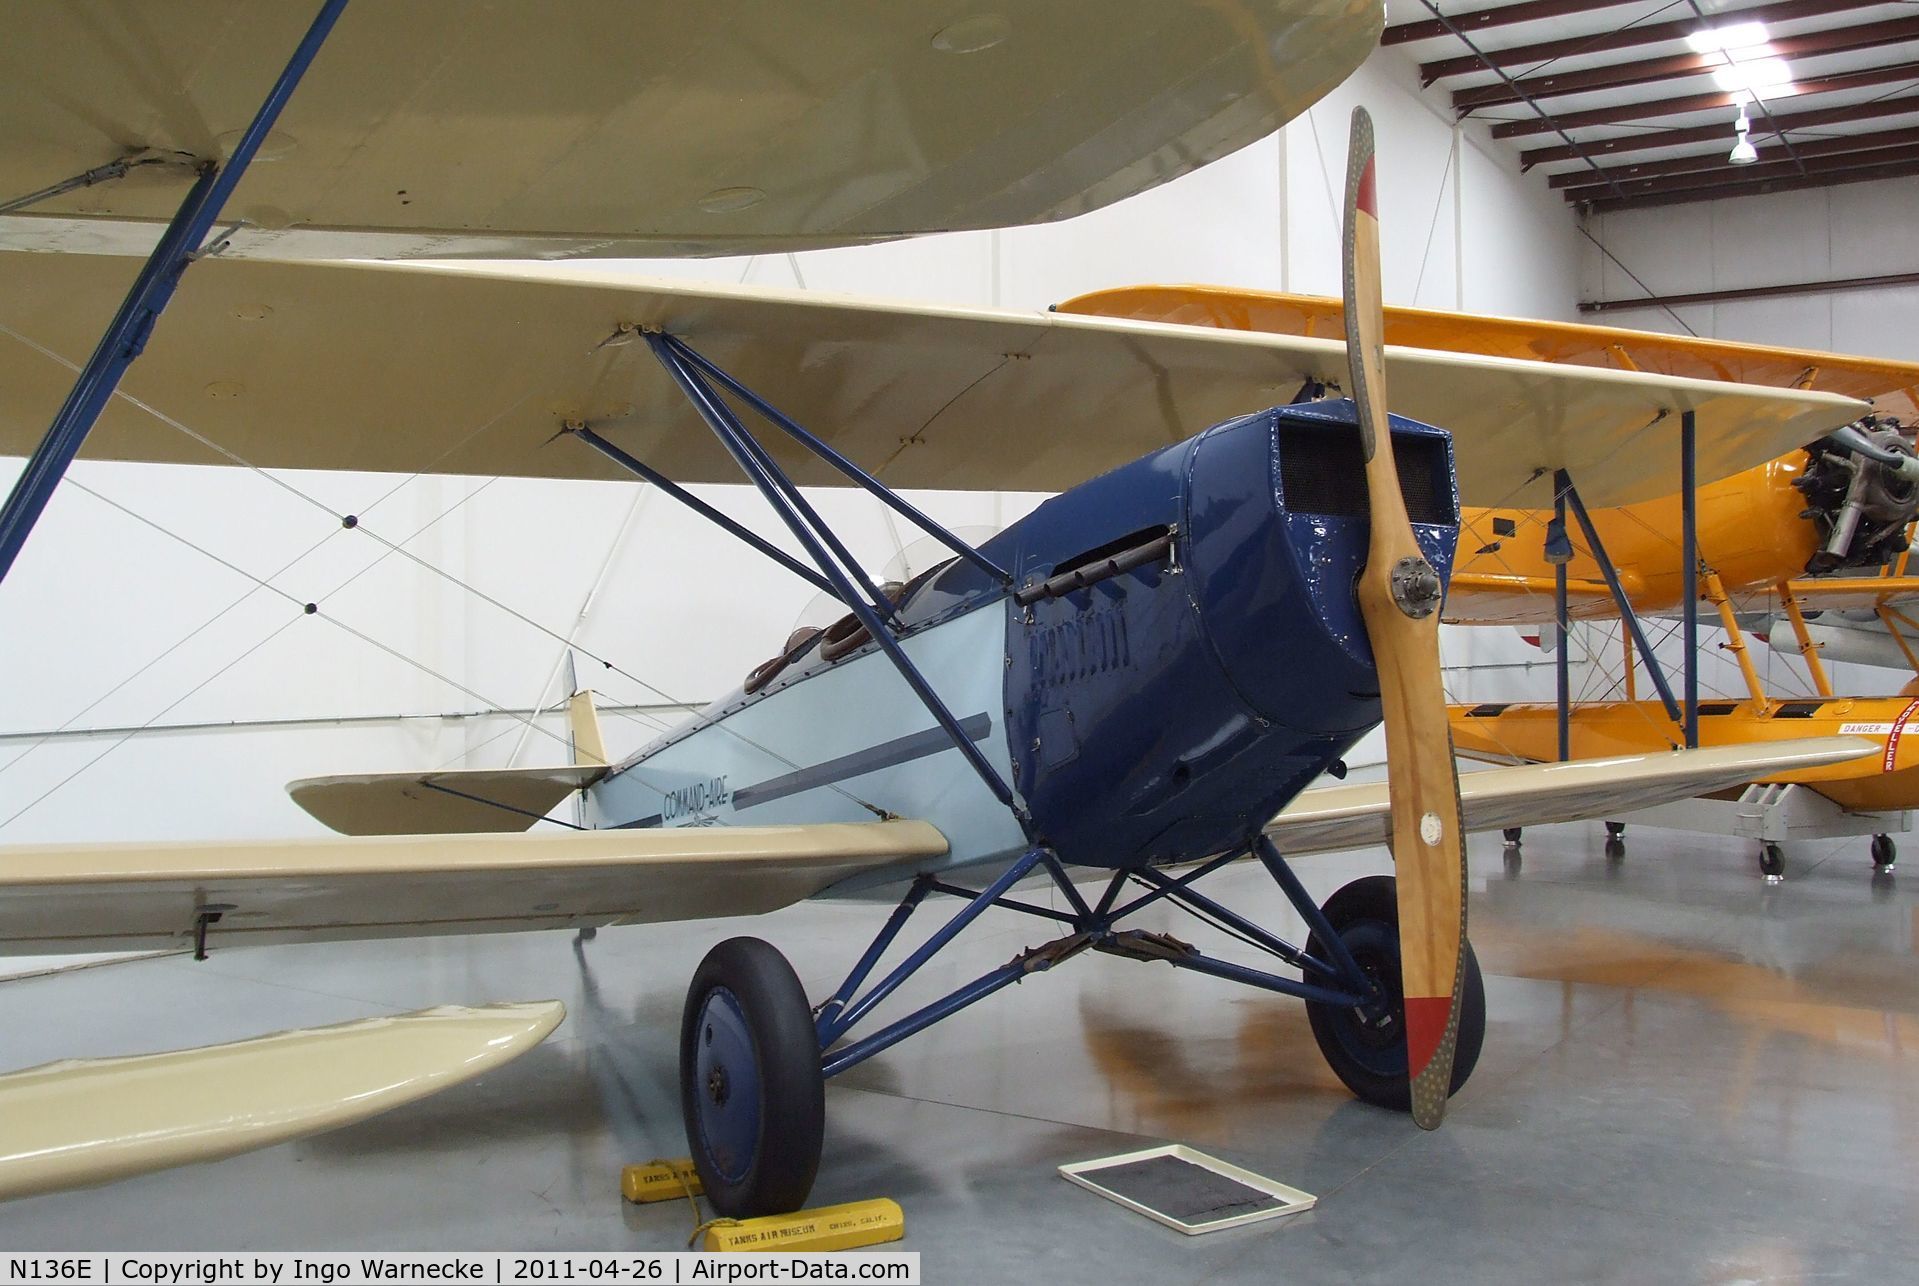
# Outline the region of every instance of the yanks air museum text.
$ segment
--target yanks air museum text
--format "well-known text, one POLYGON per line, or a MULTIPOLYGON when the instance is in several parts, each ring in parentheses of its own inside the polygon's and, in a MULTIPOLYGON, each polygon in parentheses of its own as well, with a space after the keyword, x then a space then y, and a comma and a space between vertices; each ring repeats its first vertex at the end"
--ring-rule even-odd
POLYGON ((919 1252, 851 1252, 695 1253, 401 1253, 328 1254, 283 1252, 254 1254, 154 1253, 124 1252, 10 1254, 0 1259, 0 1286, 55 1283, 82 1286, 287 1286, 295 1282, 326 1286, 371 1286, 375 1283, 560 1283, 633 1282, 642 1283, 881 1282, 904 1286, 920 1286, 919 1252))

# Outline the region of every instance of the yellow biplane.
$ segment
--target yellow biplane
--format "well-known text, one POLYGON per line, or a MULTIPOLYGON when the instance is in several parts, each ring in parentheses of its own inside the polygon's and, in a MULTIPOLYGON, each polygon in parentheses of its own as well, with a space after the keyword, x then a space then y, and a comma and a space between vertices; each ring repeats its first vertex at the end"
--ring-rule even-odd
MULTIPOLYGON (((1409 347, 1788 388, 1818 388, 1870 401, 1874 412, 1858 426, 1696 488, 1696 600, 1714 610, 1748 688, 1746 699, 1699 701, 1693 744, 1742 746, 1811 733, 1872 736, 1882 755, 1767 781, 1804 785, 1848 812, 1879 815, 1919 808, 1919 738, 1904 739, 1914 696, 1842 696, 1833 692, 1812 613, 1871 612, 1918 676, 1919 622, 1907 614, 1919 597, 1919 576, 1906 575, 1908 529, 1919 509, 1919 471, 1909 426, 1919 424, 1919 364, 1583 325, 1393 307, 1385 310, 1388 339, 1409 347), (1782 615, 1807 668, 1814 699, 1779 699, 1768 693, 1749 654, 1741 621, 1772 612, 1782 615)), ((1690 583, 1681 549, 1684 506, 1678 493, 1624 506, 1577 506, 1586 531, 1566 530, 1564 547, 1552 550, 1552 479, 1543 476, 1495 504, 1464 511, 1444 619, 1457 624, 1536 626, 1553 622, 1560 571, 1568 619, 1619 618, 1623 601, 1642 617, 1682 613, 1690 583)), ((1492 759, 1535 761, 1637 752, 1689 742, 1675 701, 1636 698, 1634 635, 1623 630, 1625 699, 1582 702, 1571 709, 1564 737, 1556 704, 1491 702, 1454 707, 1452 735, 1461 754, 1492 759)), ((1104 290, 1063 303, 1061 311, 1276 334, 1334 334, 1343 323, 1340 300, 1200 286, 1147 286, 1104 290)), ((1876 869, 1890 870, 1896 849, 1882 832, 1871 848, 1876 869)), ((1782 859, 1775 841, 1762 844, 1762 871, 1774 877, 1782 859)))

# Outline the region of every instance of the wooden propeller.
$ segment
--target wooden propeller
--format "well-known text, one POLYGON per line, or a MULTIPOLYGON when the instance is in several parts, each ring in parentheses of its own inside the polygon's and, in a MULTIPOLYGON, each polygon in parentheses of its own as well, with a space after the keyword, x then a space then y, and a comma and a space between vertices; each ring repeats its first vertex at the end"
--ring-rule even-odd
POLYGON ((1441 677, 1438 634, 1441 582, 1414 537, 1399 482, 1387 417, 1373 125, 1363 107, 1353 113, 1348 163, 1344 244, 1344 310, 1351 389, 1363 446, 1371 528, 1366 565, 1358 585, 1358 598, 1379 677, 1387 751, 1405 1016, 1413 1117, 1423 1129, 1440 1125, 1449 1094, 1460 1009, 1465 920, 1463 831, 1457 779, 1441 677))

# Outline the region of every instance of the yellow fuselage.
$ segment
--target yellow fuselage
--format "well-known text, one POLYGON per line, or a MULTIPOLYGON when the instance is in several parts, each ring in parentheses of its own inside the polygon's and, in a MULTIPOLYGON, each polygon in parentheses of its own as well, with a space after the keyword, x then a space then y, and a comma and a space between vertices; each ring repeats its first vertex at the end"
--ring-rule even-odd
MULTIPOLYGON (((1802 516, 1807 500, 1791 483, 1803 472, 1804 453, 1795 453, 1698 489, 1698 551, 1735 600, 1743 594, 1768 592, 1783 580, 1801 575, 1820 538, 1812 522, 1802 516)), ((1536 510, 1465 508, 1445 619, 1464 624, 1516 624, 1551 620, 1554 567, 1544 557, 1547 514, 1536 510), (1509 523, 1514 534, 1500 535, 1509 523)), ((1636 505, 1591 511, 1591 519, 1636 611, 1647 616, 1676 612, 1683 602, 1684 588, 1680 551, 1681 509, 1677 495, 1636 505)), ((1598 588, 1602 575, 1575 520, 1567 518, 1575 555, 1567 568, 1569 582, 1577 583, 1568 605, 1573 616, 1608 617, 1618 615, 1609 596, 1598 588)))

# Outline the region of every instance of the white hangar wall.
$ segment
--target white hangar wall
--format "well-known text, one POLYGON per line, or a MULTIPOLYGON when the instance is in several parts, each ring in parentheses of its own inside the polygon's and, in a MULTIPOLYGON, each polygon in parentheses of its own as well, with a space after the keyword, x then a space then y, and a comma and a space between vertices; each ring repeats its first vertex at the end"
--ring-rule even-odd
MULTIPOLYGON (((1581 300, 1618 300, 1836 281, 1919 272, 1919 225, 1912 213, 1919 200, 1919 179, 1905 179, 1591 215, 1579 240, 1581 300)), ((1709 338, 1919 361, 1919 284, 1604 312, 1588 319, 1623 327, 1709 338)), ((1835 664, 1832 677, 1836 692, 1873 696, 1897 692, 1904 678, 1893 670, 1835 664)), ((1708 628, 1701 686, 1716 693, 1743 695, 1745 689, 1735 664, 1716 644, 1724 634, 1708 628)), ((1809 692, 1798 657, 1754 649, 1763 680, 1785 693, 1809 692)))
MULTIPOLYGON (((619 709, 605 720, 614 752, 636 749, 679 704, 721 693, 775 648, 813 593, 649 489, 626 485, 336 474, 267 476, 241 470, 80 463, 0 593, 0 842, 298 834, 318 830, 283 794, 285 780, 318 773, 558 761, 562 724, 487 712, 548 706, 565 694, 564 638, 618 668, 579 655, 579 678, 619 709), (361 516, 358 530, 342 530, 339 513, 361 516)), ((788 257, 601 266, 606 273, 689 276, 1032 309, 1095 287, 1147 281, 1197 281, 1337 294, 1338 212, 1349 107, 1366 102, 1381 134, 1387 298, 1393 302, 1552 318, 1571 317, 1579 268, 1572 223, 1560 204, 1475 126, 1455 132, 1437 102, 1420 97, 1410 61, 1387 52, 1284 134, 1116 208, 1054 226, 788 257)), ((1446 643, 1455 693, 1465 699, 1549 693, 1550 661, 1504 631, 1452 632, 1446 643)), ((859 555, 879 567, 913 537, 866 496, 839 490, 818 498, 859 555)), ((958 527, 997 526, 1027 511, 1035 496, 935 493, 920 498, 935 517, 958 527)), ((705 488, 707 498, 785 547, 790 543, 752 491, 705 488)))

